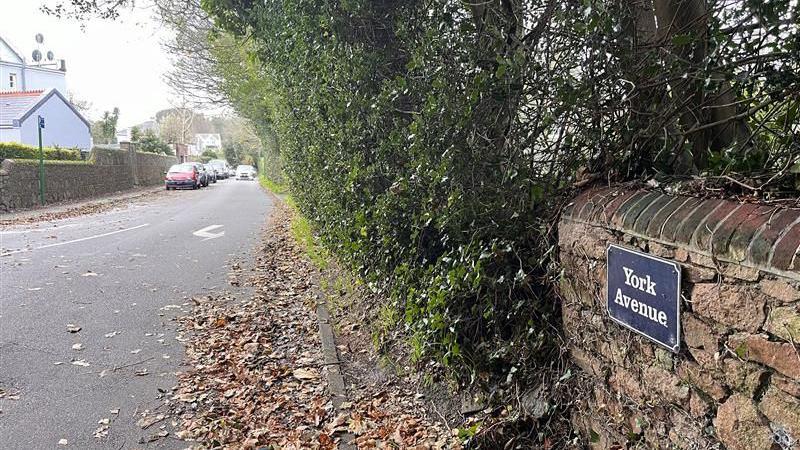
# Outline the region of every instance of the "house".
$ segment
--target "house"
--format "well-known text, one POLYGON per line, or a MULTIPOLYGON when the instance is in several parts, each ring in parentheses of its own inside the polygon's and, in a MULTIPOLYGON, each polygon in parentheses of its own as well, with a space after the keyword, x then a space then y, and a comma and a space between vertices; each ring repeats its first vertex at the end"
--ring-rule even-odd
POLYGON ((44 117, 45 127, 42 131, 42 142, 44 146, 56 146, 64 148, 77 148, 88 151, 92 148, 91 125, 72 104, 56 88, 47 90, 0 92, 0 142, 17 142, 33 146, 38 146, 38 116, 44 117))
POLYGON ((195 135, 195 150, 197 155, 202 154, 203 151, 210 148, 214 150, 218 150, 222 147, 221 138, 220 134, 216 133, 199 133, 195 135))
POLYGON ((0 35, 0 91, 6 92, 15 91, 29 91, 55 89, 66 93, 66 65, 63 59, 55 59, 53 53, 49 51, 44 56, 39 50, 35 50, 37 61, 29 61, 6 40, 0 35))
POLYGON ((116 134, 117 142, 131 142, 133 128, 138 128, 141 133, 150 130, 158 134, 159 132, 159 126, 157 120, 151 119, 131 127, 118 130, 116 134))

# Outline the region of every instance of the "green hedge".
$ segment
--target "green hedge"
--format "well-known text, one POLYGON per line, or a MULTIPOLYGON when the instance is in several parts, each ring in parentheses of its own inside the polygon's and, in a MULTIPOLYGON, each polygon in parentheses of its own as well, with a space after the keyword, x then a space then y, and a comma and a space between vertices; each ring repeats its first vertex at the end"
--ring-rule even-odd
MULTIPOLYGON (((51 160, 44 160, 45 165, 91 165, 95 163, 91 160, 51 160)), ((38 165, 40 160, 36 159, 22 159, 14 158, 15 164, 30 165, 38 165)))
MULTIPOLYGON (((39 155, 39 148, 17 143, 0 143, 0 161, 7 159, 38 159, 39 155)), ((80 151, 76 149, 68 149, 44 147, 44 158, 48 160, 63 160, 76 161, 81 159, 80 151)))

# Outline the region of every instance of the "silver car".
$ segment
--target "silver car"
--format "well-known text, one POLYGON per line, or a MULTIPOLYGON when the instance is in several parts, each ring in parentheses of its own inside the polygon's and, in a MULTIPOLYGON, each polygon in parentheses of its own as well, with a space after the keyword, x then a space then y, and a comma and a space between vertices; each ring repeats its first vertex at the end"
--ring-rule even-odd
POLYGON ((227 162, 224 160, 216 159, 214 160, 210 160, 208 164, 212 165, 216 171, 218 179, 225 179, 229 178, 231 169, 227 162))
POLYGON ((255 179, 255 170, 252 166, 248 165, 239 165, 236 170, 236 180, 251 180, 255 179))

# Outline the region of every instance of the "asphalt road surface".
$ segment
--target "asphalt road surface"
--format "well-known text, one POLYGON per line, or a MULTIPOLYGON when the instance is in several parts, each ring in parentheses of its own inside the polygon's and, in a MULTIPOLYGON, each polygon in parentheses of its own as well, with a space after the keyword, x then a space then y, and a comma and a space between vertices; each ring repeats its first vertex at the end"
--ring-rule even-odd
POLYGON ((0 448, 16 449, 97 448, 185 448, 188 444, 168 436, 145 442, 163 429, 171 432, 171 417, 144 429, 136 421, 167 413, 163 399, 176 384, 175 372, 180 371, 185 348, 176 339, 176 324, 172 319, 191 306, 191 296, 233 289, 227 285, 228 261, 250 261, 260 232, 273 205, 256 181, 222 180, 200 191, 169 191, 136 201, 127 207, 70 219, 9 227, 0 231, 0 411, 0 448), (77 333, 68 332, 68 323, 81 328, 77 333), (66 438, 67 447, 58 444, 66 438))

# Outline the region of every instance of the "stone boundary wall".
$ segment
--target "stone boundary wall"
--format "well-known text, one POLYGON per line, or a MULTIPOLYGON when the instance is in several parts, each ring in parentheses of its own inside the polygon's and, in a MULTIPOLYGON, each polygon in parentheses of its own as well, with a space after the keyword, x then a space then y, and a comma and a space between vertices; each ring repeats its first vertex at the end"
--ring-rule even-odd
MULTIPOLYGON (((46 203, 52 203, 89 198, 120 191, 128 190, 138 186, 156 185, 163 182, 163 174, 176 160, 175 156, 170 156, 128 151, 94 148, 88 163, 78 162, 46 161, 45 168, 46 179, 45 199, 46 203)), ((10 211, 34 207, 39 204, 38 179, 38 161, 29 160, 19 161, 8 159, 3 161, 0 170, 0 211, 10 211)))
POLYGON ((563 270, 560 286, 564 327, 573 361, 584 370, 571 420, 593 448, 800 449, 800 255, 800 209, 666 194, 658 191, 617 188, 594 189, 581 194, 563 212, 559 226, 559 252, 563 270), (606 247, 613 243, 677 262, 682 267, 681 350, 676 355, 609 319, 606 309, 606 247))

